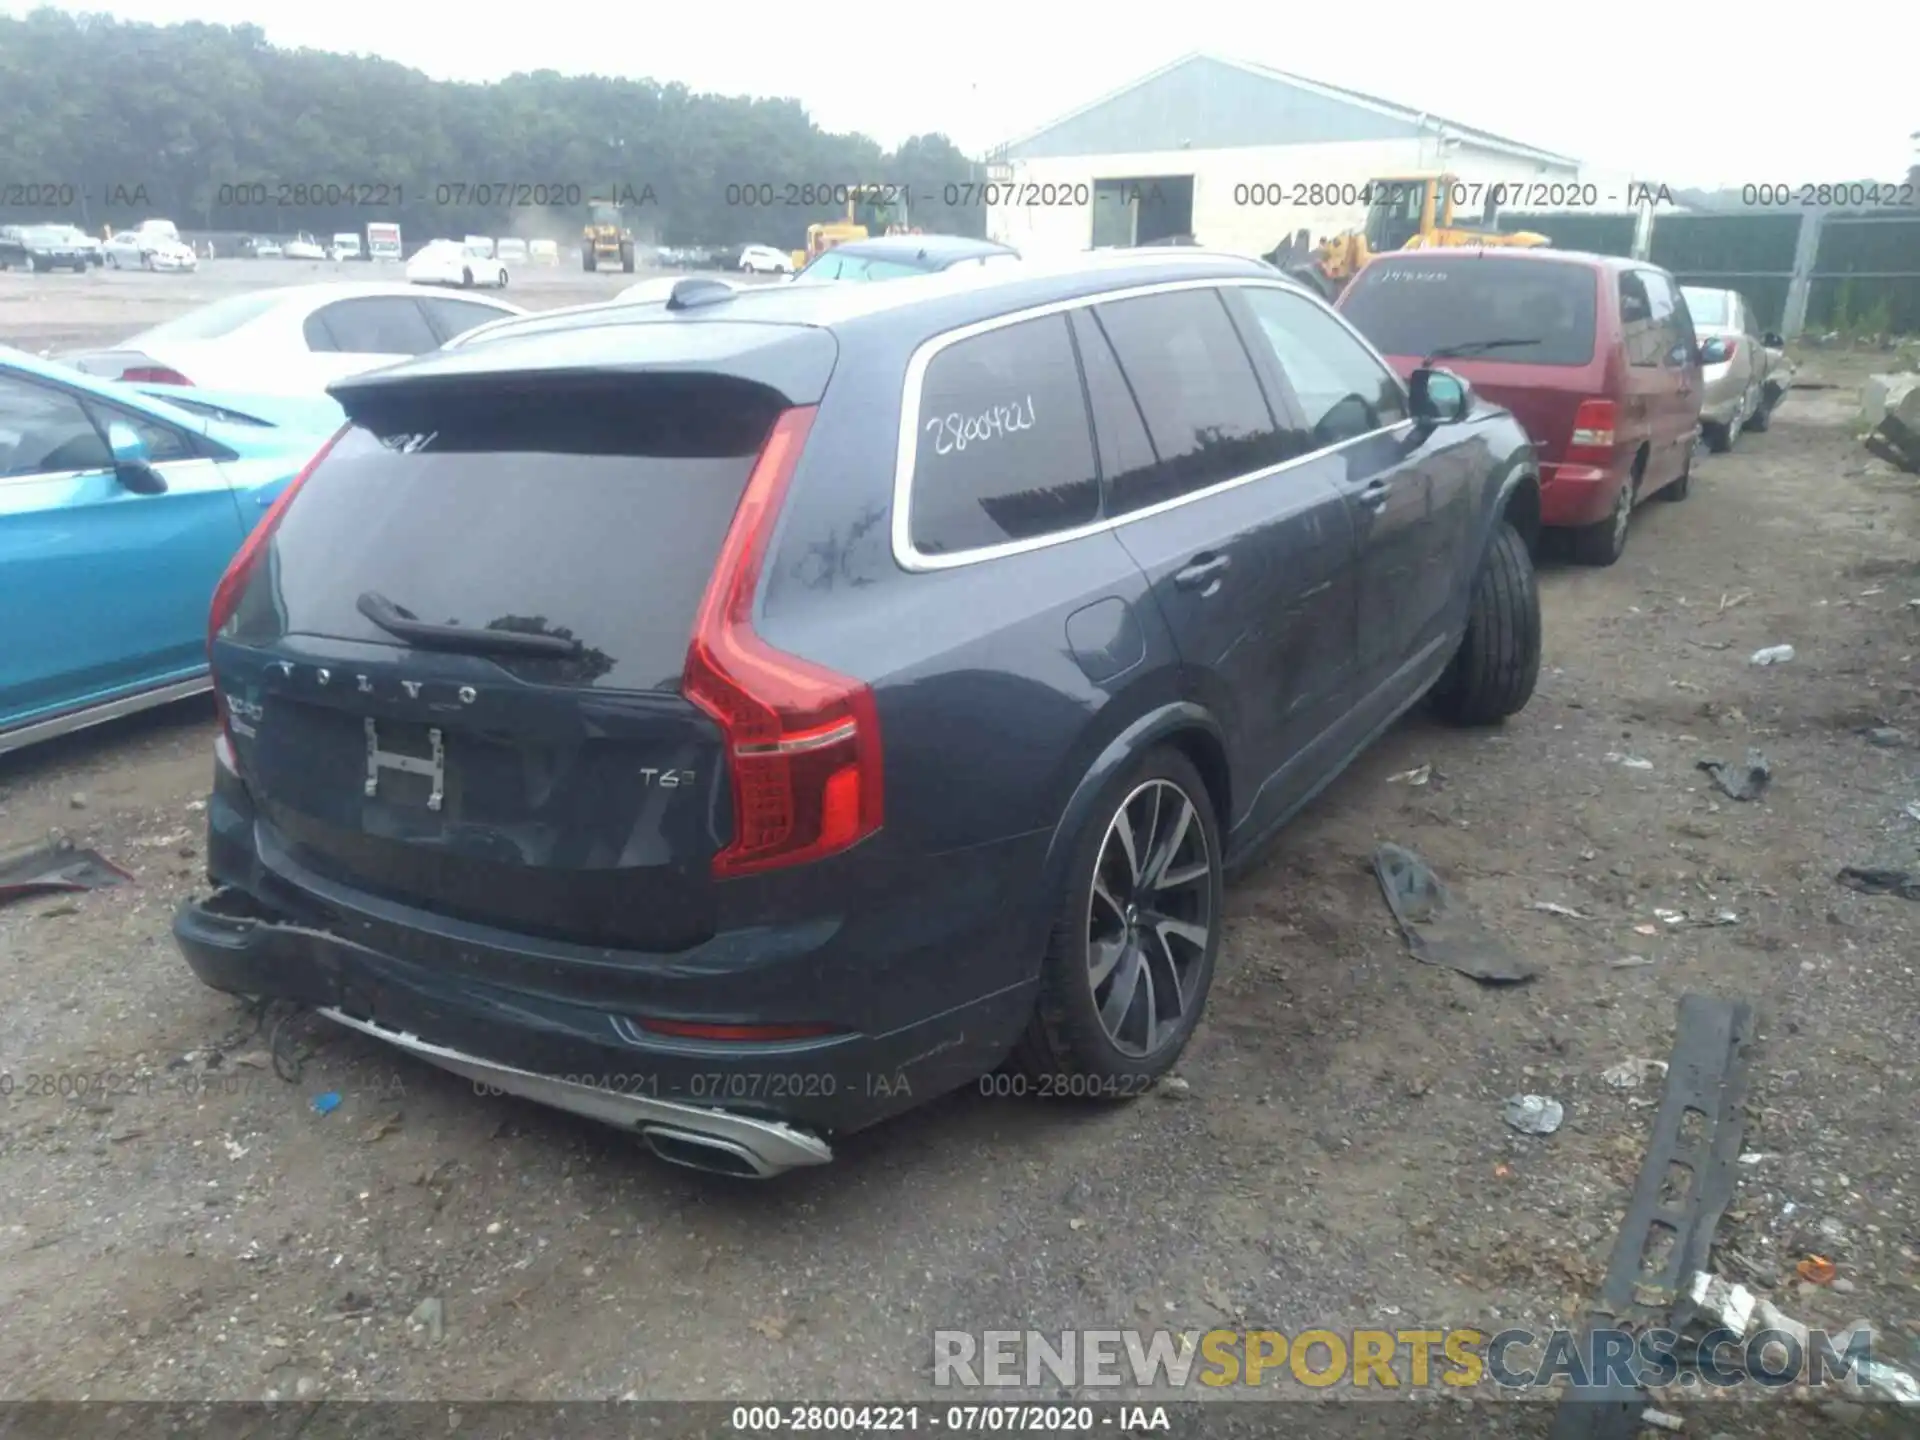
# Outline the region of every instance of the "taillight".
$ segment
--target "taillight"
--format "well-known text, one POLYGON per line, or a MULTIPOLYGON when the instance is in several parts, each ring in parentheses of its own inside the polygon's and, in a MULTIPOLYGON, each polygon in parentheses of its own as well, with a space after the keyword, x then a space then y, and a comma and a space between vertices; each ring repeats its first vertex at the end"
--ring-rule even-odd
POLYGON ((1615 443, 1616 406, 1614 401, 1603 399, 1588 399, 1581 403, 1574 417, 1572 433, 1568 446, 1570 458, 1574 452, 1601 452, 1602 458, 1610 459, 1615 443))
POLYGON ((120 378, 123 382, 192 386, 193 382, 178 371, 166 366, 132 367, 124 371, 120 378))
MULTIPOLYGON (((241 596, 272 535, 297 492, 314 470, 352 426, 344 426, 325 442, 293 479, 242 543, 217 584, 210 607, 207 636, 207 653, 211 665, 214 640, 238 607, 241 596)), ((229 719, 224 698, 219 690, 216 676, 215 701, 223 736, 230 736, 229 719)))
POLYGON ((725 878, 811 861, 847 849, 882 826, 882 754, 875 700, 867 685, 769 646, 752 628, 751 615, 771 533, 814 416, 812 406, 786 410, 774 424, 749 477, 698 612, 683 675, 682 694, 712 717, 722 730, 732 774, 735 828, 733 840, 711 862, 714 877, 725 878))

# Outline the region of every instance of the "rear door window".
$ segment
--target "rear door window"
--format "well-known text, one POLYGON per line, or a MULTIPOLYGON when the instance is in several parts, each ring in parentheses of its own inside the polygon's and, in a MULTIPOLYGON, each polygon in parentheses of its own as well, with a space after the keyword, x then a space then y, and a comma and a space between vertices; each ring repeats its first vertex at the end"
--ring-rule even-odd
POLYGON ((105 469, 114 463, 105 442, 81 403, 63 390, 0 373, 0 478, 6 478, 105 469))
POLYGON ((1637 272, 1649 299, 1651 320, 1648 343, 1649 350, 1654 364, 1682 364, 1695 343, 1693 326, 1676 288, 1667 276, 1658 271, 1646 270, 1637 272))
POLYGON ((1658 328, 1654 320, 1652 301, 1640 272, 1626 271, 1619 276, 1619 311, 1624 343, 1630 365, 1641 367, 1659 364, 1658 328))
POLYGON ((1101 475, 1107 492, 1106 503, 1109 513, 1122 513, 1125 499, 1150 486, 1158 460, 1135 398, 1106 337, 1089 309, 1070 311, 1070 323, 1082 366, 1093 420, 1101 475))
POLYGON ((1292 391, 1308 431, 1297 447, 1306 450, 1326 448, 1394 425, 1409 417, 1400 384, 1333 315, 1301 296, 1276 288, 1248 287, 1242 292, 1292 391))
POLYGON ((444 297, 423 297, 417 302, 424 308, 438 335, 442 344, 481 325, 509 317, 509 312, 471 301, 444 297))
POLYGON ((1265 400, 1255 370, 1218 292, 1207 288, 1143 296, 1096 305, 1093 315, 1109 341, 1143 419, 1157 459, 1153 469, 1121 475, 1108 482, 1115 514, 1125 514, 1268 467, 1284 457, 1286 442, 1265 400))
POLYGON ((1339 310, 1383 355, 1416 358, 1493 339, 1525 340, 1529 343, 1499 347, 1483 357, 1497 363, 1578 366, 1591 362, 1595 347, 1596 277, 1590 265, 1571 262, 1476 255, 1440 259, 1394 258, 1372 263, 1355 279, 1339 302, 1339 310))
POLYGON ((1065 316, 1056 314, 1009 325, 951 344, 935 354, 924 376, 915 426, 914 466, 909 502, 909 528, 913 547, 925 555, 944 555, 1040 537, 1090 523, 1100 517, 1100 493, 1084 395, 1065 316))
POLYGON ((352 354, 417 355, 438 349, 441 343, 414 298, 407 296, 364 296, 334 302, 315 311, 304 327, 310 349, 335 351, 352 354), (315 344, 316 336, 324 337, 330 344, 315 344))
POLYGON ((574 659, 500 657, 496 662, 530 682, 629 690, 674 689, 679 683, 698 605, 760 447, 780 406, 770 392, 714 377, 536 378, 507 375, 463 381, 457 390, 400 387, 356 402, 351 430, 309 477, 272 540, 269 563, 241 600, 233 638, 248 645, 300 633, 390 645, 403 643, 360 613, 359 596, 374 592, 414 616, 443 624, 574 637, 585 649, 574 659))

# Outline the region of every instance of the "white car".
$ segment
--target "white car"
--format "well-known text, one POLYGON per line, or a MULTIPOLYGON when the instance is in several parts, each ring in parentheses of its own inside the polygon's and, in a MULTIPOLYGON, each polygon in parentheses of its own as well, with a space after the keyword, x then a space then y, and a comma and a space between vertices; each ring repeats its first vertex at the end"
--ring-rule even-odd
POLYGON ((495 258, 504 263, 525 265, 529 258, 527 241, 517 238, 501 238, 495 246, 495 258))
POLYGON ((284 258, 291 260, 311 260, 318 261, 327 259, 327 249, 306 232, 301 232, 285 245, 282 252, 284 258))
MULTIPOLYGON (((649 278, 626 288, 615 297, 615 304, 663 303, 670 297, 675 286, 687 282, 690 277, 682 275, 668 275, 649 278)), ((731 290, 743 288, 737 283, 721 277, 698 277, 707 283, 724 286, 731 290)))
POLYGON ((529 243, 529 259, 532 264, 546 266, 557 266, 559 262, 559 250, 558 243, 551 239, 535 239, 529 243))
POLYGON ((283 254, 283 249, 275 240, 263 237, 255 240, 252 253, 257 258, 281 258, 283 254))
POLYGON ((482 324, 526 312, 495 298, 426 294, 408 284, 331 282, 277 287, 226 297, 135 335, 113 348, 61 356, 62 361, 90 374, 148 384, 189 385, 208 390, 281 395, 316 395, 334 380, 438 349, 446 342, 482 324))
POLYGON ((159 271, 192 271, 197 269, 198 258, 190 248, 176 239, 170 239, 157 230, 119 232, 101 247, 106 264, 117 269, 143 269, 159 271))
POLYGON ((743 247, 740 256, 738 269, 747 273, 790 274, 793 270, 791 255, 772 246, 751 244, 743 247))
POLYGON ((435 240, 426 245, 406 263, 406 278, 412 284, 456 285, 465 288, 483 287, 504 288, 508 285, 507 267, 502 261, 476 253, 462 242, 450 240, 435 240))
POLYGON ((332 258, 336 260, 358 260, 364 257, 359 234, 344 232, 334 235, 331 248, 332 258))

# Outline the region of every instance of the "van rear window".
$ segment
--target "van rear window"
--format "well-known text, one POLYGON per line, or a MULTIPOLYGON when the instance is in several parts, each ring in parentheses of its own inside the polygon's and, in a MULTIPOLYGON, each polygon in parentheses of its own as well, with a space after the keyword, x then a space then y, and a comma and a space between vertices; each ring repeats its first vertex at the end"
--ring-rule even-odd
POLYGON ((1448 257, 1392 259, 1369 265, 1340 299, 1339 309, 1383 355, 1423 358, 1437 351, 1497 339, 1524 339, 1531 343, 1501 346, 1480 357, 1498 363, 1575 366, 1590 363, 1595 349, 1598 277, 1595 269, 1581 263, 1460 254, 1448 257))

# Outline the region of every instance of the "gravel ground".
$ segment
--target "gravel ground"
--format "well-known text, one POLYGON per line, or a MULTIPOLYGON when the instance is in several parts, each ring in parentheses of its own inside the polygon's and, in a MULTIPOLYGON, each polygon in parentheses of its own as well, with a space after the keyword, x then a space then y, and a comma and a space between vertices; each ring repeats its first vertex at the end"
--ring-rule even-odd
MULTIPOLYGON (((1641 512, 1624 561, 1607 571, 1544 566, 1547 656, 1535 702, 1501 731, 1464 734, 1410 719, 1359 760, 1230 892, 1230 923, 1210 1010, 1170 1090, 1094 1113, 965 1092, 846 1142, 837 1164, 758 1187, 670 1169, 612 1131, 502 1099, 317 1021, 300 1026, 298 1081, 277 1079, 240 1007, 194 982, 167 936, 170 911, 200 885, 211 712, 191 703, 0 760, 0 850, 61 832, 128 865, 135 884, 0 910, 0 1338, 0 1398, 678 1398, 930 1396, 934 1328, 1482 1326, 1572 1324, 1598 1281, 1641 1156, 1659 1084, 1612 1089, 1603 1070, 1668 1052, 1677 997, 1689 989, 1752 999, 1760 1014, 1747 1149, 1718 1262, 1811 1324, 1873 1320, 1884 1357, 1912 1364, 1920 1331, 1915 1056, 1920 905, 1836 886, 1841 864, 1920 864, 1920 492, 1859 451, 1850 424, 1870 358, 1818 350, 1771 430, 1697 466, 1692 498, 1641 512), (1494 991, 1408 958, 1364 862, 1388 839, 1414 847, 1542 973, 1531 985, 1494 991), (1694 765, 1752 747, 1772 761, 1773 787, 1754 804, 1720 797, 1694 765), (1502 1122, 1502 1097, 1526 1090, 1561 1100, 1568 1118, 1552 1137, 1520 1137, 1502 1122), (109 1075, 113 1093, 28 1094, 33 1077, 109 1075), (1812 1253, 1836 1262, 1832 1285, 1804 1285, 1794 1265, 1812 1253), (1733 924, 1668 926, 1657 910, 1736 914, 1733 924), (1776 642, 1796 647, 1791 664, 1756 669, 1748 654, 1776 642), (438 1300, 441 1338, 412 1321, 438 1300)), ((271 262, 214 262, 200 276, 0 277, 0 340, 35 345, 106 340, 273 269, 271 262)), ((625 278, 531 273, 516 299, 576 304, 625 278)))

